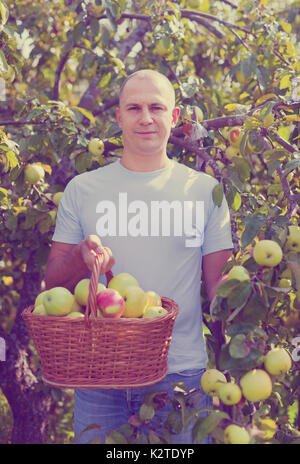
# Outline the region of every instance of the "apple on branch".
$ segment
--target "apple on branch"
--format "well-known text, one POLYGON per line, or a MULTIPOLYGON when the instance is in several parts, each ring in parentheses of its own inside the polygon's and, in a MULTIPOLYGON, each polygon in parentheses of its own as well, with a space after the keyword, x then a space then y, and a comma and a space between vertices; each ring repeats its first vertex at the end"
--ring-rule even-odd
POLYGON ((235 279, 241 281, 249 281, 250 279, 250 275, 247 269, 243 266, 239 265, 236 265, 232 267, 228 274, 228 279, 235 279))
POLYGON ((286 243, 286 247, 288 251, 299 252, 300 250, 300 227, 295 225, 290 225, 288 228, 288 233, 286 243))
POLYGON ((274 267, 278 265, 282 260, 283 254, 282 250, 279 244, 273 240, 261 240, 254 245, 253 253, 253 257, 257 264, 264 266, 274 267))
POLYGON ((97 306, 101 312, 104 317, 113 318, 120 318, 123 314, 125 310, 125 302, 123 298, 116 289, 109 288, 105 288, 98 293, 96 297, 97 306))
POLYGON ((246 399, 252 402, 256 402, 261 401, 267 399, 271 395, 272 391, 272 382, 270 377, 268 373, 262 369, 253 369, 242 376, 240 383, 243 395, 246 399))
POLYGON ((287 372, 291 369, 292 363, 291 357, 289 353, 283 348, 279 347, 275 347, 268 352, 265 356, 264 361, 264 365, 269 374, 276 376, 279 376, 287 372))
POLYGON ((243 135, 243 131, 238 127, 234 127, 229 131, 228 138, 229 141, 232 146, 239 148, 243 135))
POLYGON ((239 403, 242 397, 242 393, 240 388, 237 384, 229 382, 223 384, 221 384, 218 391, 218 395, 220 399, 224 404, 229 405, 233 405, 239 403))
POLYGON ((33 164, 27 164, 25 168, 24 173, 25 182, 31 185, 37 184, 40 181, 44 178, 45 173, 44 168, 40 165, 36 163, 31 163, 33 164))
POLYGON ((104 150, 104 142, 99 138, 92 138, 89 142, 88 147, 88 151, 94 156, 99 156, 103 154, 104 150))
POLYGON ((63 194, 63 192, 55 192, 57 193, 53 194, 52 199, 53 202, 57 207, 63 194))
POLYGON ((224 374, 220 371, 216 369, 207 369, 204 373, 201 378, 201 386, 204 392, 210 396, 214 396, 218 395, 219 388, 222 384, 227 383, 227 380, 224 374))
POLYGON ((249 444, 251 439, 250 435, 247 430, 243 427, 239 426, 235 424, 229 424, 224 431, 224 443, 227 444, 249 444))

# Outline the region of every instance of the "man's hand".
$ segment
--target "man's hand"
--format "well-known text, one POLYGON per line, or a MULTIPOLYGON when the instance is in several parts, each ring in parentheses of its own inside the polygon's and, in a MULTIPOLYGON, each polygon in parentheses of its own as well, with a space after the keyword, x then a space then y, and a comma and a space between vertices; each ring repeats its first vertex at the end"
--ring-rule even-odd
POLYGON ((103 273, 109 272, 115 263, 115 260, 112 254, 112 251, 108 248, 103 246, 100 239, 97 235, 90 235, 80 243, 80 250, 82 259, 90 271, 92 271, 94 264, 95 258, 95 254, 103 252, 103 273))

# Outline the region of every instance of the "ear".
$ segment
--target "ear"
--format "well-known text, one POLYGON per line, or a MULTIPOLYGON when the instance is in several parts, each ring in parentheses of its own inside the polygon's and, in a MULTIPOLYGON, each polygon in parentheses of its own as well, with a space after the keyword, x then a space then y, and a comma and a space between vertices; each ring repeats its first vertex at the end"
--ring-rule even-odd
POLYGON ((121 129, 121 120, 120 113, 120 109, 118 106, 115 111, 116 115, 116 118, 119 126, 121 129))
POLYGON ((175 127, 178 121, 180 114, 180 109, 177 107, 176 106, 173 110, 172 115, 172 127, 175 127))

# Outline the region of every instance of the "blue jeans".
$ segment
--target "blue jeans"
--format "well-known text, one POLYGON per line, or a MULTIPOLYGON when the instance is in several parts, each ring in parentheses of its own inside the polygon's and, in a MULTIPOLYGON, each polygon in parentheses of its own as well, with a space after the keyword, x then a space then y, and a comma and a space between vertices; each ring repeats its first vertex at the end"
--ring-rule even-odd
MULTIPOLYGON (((154 390, 162 392, 168 392, 171 398, 174 390, 174 384, 179 383, 183 383, 186 387, 188 391, 195 389, 198 401, 196 405, 197 410, 211 408, 212 406, 212 398, 204 393, 201 387, 201 377, 206 369, 191 369, 177 373, 169 374, 161 381, 154 385, 140 388, 120 389, 94 389, 89 390, 77 389, 74 393, 74 417, 75 443, 81 444, 87 443, 92 439, 97 437, 101 439, 101 443, 105 443, 105 436, 109 434, 112 430, 116 430, 121 426, 128 423, 128 419, 134 414, 139 414, 139 410, 147 393, 154 390), (83 433, 86 428, 96 423, 100 428, 92 428, 83 433), (81 433, 81 437, 77 438, 81 433)), ((193 426, 193 420, 191 420, 189 426, 186 431, 182 430, 180 433, 172 435, 172 443, 181 444, 193 444, 191 430, 193 426)), ((161 420, 162 424, 166 420, 168 415, 173 409, 171 402, 167 401, 163 406, 156 410, 153 420, 161 420)), ((211 438, 209 436, 201 443, 206 444, 211 444, 211 438)))

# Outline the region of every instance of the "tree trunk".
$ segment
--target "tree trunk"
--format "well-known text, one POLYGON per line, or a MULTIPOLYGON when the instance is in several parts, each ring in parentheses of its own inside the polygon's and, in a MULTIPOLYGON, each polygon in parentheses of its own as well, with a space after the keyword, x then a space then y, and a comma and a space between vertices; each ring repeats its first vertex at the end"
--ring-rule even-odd
POLYGON ((29 355, 30 351, 29 346, 30 338, 25 323, 21 316, 22 310, 33 303, 36 296, 40 292, 41 276, 41 271, 36 269, 32 253, 29 259, 26 272, 24 276, 24 285, 21 293, 20 304, 14 325, 10 333, 6 334, 2 332, 0 335, 4 338, 6 346, 6 360, 0 363, 0 387, 10 406, 13 416, 13 428, 11 440, 13 444, 35 444, 46 443, 47 435, 48 416, 54 400, 53 400, 49 389, 43 389, 43 385, 33 372, 29 364, 29 355))

